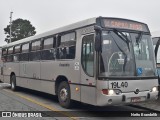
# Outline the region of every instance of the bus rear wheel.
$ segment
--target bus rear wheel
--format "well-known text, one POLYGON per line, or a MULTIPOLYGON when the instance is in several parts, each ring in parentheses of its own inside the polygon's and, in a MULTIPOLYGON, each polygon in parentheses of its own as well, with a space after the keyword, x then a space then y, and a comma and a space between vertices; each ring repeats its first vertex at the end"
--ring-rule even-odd
POLYGON ((58 87, 58 97, 59 103, 62 107, 66 108, 70 108, 72 104, 70 90, 69 84, 65 81, 64 81, 60 83, 58 87))
POLYGON ((16 86, 16 77, 17 76, 13 75, 11 77, 11 89, 14 91, 16 91, 17 87, 16 86))

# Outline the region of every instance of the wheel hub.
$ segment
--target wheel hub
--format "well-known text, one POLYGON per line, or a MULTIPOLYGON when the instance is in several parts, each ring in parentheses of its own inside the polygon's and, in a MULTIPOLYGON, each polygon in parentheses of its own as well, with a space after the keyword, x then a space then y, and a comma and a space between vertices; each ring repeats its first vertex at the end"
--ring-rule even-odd
POLYGON ((62 101, 66 101, 67 99, 67 94, 68 96, 67 90, 68 89, 64 88, 62 89, 61 89, 60 93, 60 97, 62 101))
POLYGON ((14 87, 14 82, 12 80, 12 85, 11 86, 13 90, 15 86, 14 87))

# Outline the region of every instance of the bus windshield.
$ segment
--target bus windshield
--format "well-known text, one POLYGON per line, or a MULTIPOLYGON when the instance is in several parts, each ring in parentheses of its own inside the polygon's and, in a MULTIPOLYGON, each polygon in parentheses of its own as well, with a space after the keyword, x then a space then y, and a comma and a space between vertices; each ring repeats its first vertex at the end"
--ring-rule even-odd
POLYGON ((123 32, 116 30, 112 30, 114 31, 103 31, 102 34, 102 51, 100 57, 100 76, 104 77, 115 76, 154 76, 155 74, 155 67, 154 60, 155 62, 153 51, 153 46, 151 40, 150 35, 146 35, 142 33, 135 33, 123 32))
POLYGON ((160 47, 159 42, 160 38, 156 37, 151 39, 153 40, 153 45, 155 53, 156 63, 159 64, 160 64, 160 49, 159 45, 160 47))

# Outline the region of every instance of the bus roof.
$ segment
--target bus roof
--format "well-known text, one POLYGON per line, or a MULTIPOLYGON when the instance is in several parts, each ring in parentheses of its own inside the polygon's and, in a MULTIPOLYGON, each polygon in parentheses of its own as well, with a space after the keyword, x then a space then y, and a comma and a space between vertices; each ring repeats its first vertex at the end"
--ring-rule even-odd
POLYGON ((16 41, 3 46, 1 47, 8 47, 13 46, 13 45, 22 43, 27 42, 31 40, 35 40, 41 38, 53 35, 59 33, 64 32, 70 30, 74 30, 74 29, 89 25, 97 23, 96 22, 96 18, 98 17, 93 17, 95 18, 90 18, 82 21, 71 24, 66 26, 55 29, 42 33, 38 34, 34 36, 29 37, 16 41))
MULTIPOLYGON (((95 17, 91 18, 78 22, 62 27, 48 31, 49 32, 46 32, 33 36, 22 39, 11 43, 7 44, 3 46, 1 46, 2 48, 5 47, 9 47, 23 43, 28 42, 32 40, 35 40, 46 37, 53 35, 57 35, 56 34, 64 32, 73 30, 77 28, 81 28, 87 26, 92 25, 96 23, 96 19, 98 18, 102 18, 107 19, 107 18, 112 19, 123 20, 135 22, 141 23, 141 22, 136 21, 122 18, 105 17, 104 17, 95 17)), ((147 25, 144 23, 141 24, 143 24, 147 25)))

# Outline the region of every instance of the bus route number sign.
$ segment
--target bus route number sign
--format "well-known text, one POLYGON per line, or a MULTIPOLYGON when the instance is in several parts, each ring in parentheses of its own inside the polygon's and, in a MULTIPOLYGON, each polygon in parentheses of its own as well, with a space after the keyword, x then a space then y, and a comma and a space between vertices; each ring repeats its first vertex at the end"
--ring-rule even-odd
POLYGON ((111 84, 112 88, 116 89, 117 88, 127 88, 128 86, 128 82, 111 82, 111 84))

